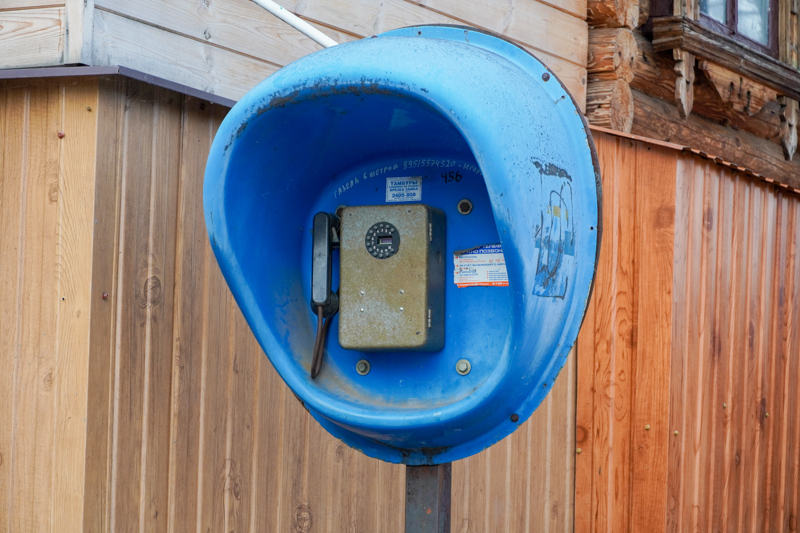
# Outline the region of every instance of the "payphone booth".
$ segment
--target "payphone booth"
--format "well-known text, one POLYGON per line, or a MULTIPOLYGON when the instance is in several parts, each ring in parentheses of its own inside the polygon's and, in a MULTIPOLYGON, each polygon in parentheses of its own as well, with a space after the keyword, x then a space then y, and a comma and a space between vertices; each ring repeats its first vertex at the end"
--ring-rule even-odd
POLYGON ((229 112, 216 135, 207 164, 204 192, 206 222, 213 250, 237 303, 277 372, 319 423, 331 434, 371 457, 408 465, 442 464, 475 454, 507 436, 526 420, 546 396, 577 337, 592 286, 600 241, 600 178, 593 142, 583 115, 556 76, 525 50, 495 35, 462 27, 421 25, 318 51, 281 69, 252 90, 229 112))

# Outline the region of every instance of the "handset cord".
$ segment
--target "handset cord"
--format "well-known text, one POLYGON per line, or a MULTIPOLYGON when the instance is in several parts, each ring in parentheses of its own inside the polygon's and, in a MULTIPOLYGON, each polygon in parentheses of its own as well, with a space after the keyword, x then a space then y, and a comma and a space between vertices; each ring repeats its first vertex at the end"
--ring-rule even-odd
POLYGON ((332 317, 323 320, 323 306, 317 306, 317 319, 318 319, 316 336, 311 366, 311 378, 315 380, 321 369, 322 361, 325 348, 325 342, 328 330, 329 330, 332 317))

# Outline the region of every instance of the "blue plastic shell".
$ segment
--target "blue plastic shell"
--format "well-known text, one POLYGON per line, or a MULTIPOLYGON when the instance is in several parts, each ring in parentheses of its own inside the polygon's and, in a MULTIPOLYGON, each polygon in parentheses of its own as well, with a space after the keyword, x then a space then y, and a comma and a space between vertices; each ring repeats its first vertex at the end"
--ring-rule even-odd
MULTIPOLYGON (((372 457, 404 464, 436 464, 470 456, 504 438, 524 422, 546 397, 578 334, 593 282, 600 237, 600 182, 593 142, 582 114, 556 76, 522 48, 491 34, 460 27, 422 25, 318 51, 279 70, 246 95, 228 114, 216 135, 207 164, 204 188, 205 217, 211 243, 222 271, 254 334, 284 381, 328 432, 372 457), (335 317, 321 373, 313 382, 308 376, 317 322, 309 307, 312 217, 319 211, 334 212, 339 205, 373 205, 386 203, 386 177, 422 176, 422 202, 443 210, 447 218, 446 341, 441 352, 360 353, 339 347, 335 317), (453 281, 453 251, 501 242, 509 278, 509 286, 457 288, 453 281), (471 362, 471 373, 461 377, 454 366, 463 357, 471 362), (467 197, 475 206, 469 215, 458 214, 457 203, 467 197), (367 358, 372 368, 365 377, 356 373, 358 360, 367 358)), ((338 286, 338 273, 334 267, 334 287, 338 286)))

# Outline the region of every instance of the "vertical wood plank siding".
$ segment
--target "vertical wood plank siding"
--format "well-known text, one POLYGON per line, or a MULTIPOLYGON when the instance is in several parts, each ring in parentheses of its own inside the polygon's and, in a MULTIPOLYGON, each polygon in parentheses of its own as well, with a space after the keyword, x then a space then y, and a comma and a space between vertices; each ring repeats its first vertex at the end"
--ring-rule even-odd
POLYGON ((85 464, 88 349, 92 263, 92 206, 96 133, 97 80, 50 80, 36 82, 6 81, 0 83, 0 299, 0 531, 57 531, 72 532, 81 531, 85 464))
POLYGON ((604 239, 594 293, 578 343, 577 443, 575 519, 576 531, 730 531, 745 532, 797 530, 799 458, 800 345, 799 338, 800 269, 797 263, 800 198, 777 187, 753 179, 706 159, 598 132, 596 136, 604 183, 604 239))
POLYGON ((707 161, 684 156, 679 162, 676 209, 682 214, 676 222, 673 338, 676 348, 672 361, 672 376, 681 376, 681 382, 671 390, 670 443, 667 531, 796 531, 798 508, 798 397, 799 387, 798 304, 800 300, 800 270, 797 259, 800 198, 773 186, 750 179, 707 161))
MULTIPOLYGON (((313 420, 279 378, 254 339, 225 284, 208 243, 202 207, 202 184, 207 152, 226 110, 142 83, 117 78, 100 81, 96 213, 93 284, 97 293, 108 292, 108 299, 93 301, 87 455, 87 486, 84 531, 328 531, 401 532, 404 528, 405 467, 370 459, 330 436, 313 420)), ((575 360, 572 356, 548 399, 525 426, 496 446, 454 466, 453 513, 454 531, 572 531, 575 360)))

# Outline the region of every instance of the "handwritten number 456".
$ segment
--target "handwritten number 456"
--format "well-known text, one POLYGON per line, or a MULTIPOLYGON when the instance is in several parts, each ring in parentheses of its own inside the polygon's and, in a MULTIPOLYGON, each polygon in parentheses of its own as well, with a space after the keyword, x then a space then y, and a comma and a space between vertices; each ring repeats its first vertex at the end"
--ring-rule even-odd
POLYGON ((452 171, 446 172, 441 174, 441 176, 445 181, 446 183, 453 182, 453 181, 457 182, 461 181, 462 177, 459 171, 452 171))

